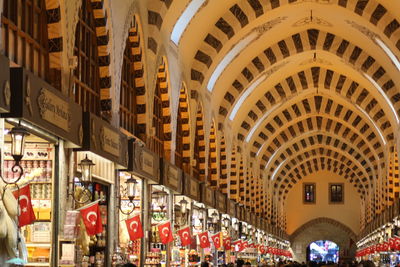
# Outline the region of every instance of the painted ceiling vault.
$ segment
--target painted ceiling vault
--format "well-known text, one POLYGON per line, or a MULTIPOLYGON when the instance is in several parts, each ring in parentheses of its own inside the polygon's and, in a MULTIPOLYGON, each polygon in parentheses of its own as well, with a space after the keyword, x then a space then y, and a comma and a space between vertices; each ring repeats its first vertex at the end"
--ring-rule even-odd
POLYGON ((235 142, 250 160, 253 173, 262 176, 272 187, 276 196, 284 201, 292 187, 307 174, 320 170, 331 170, 351 182, 363 199, 374 188, 374 182, 387 176, 389 154, 398 149, 400 106, 400 61, 400 1, 386 0, 165 0, 151 0, 149 4, 149 22, 157 27, 163 35, 149 34, 149 48, 156 51, 158 43, 169 40, 183 67, 183 76, 187 78, 189 90, 199 92, 209 100, 216 115, 216 130, 230 131, 235 142))

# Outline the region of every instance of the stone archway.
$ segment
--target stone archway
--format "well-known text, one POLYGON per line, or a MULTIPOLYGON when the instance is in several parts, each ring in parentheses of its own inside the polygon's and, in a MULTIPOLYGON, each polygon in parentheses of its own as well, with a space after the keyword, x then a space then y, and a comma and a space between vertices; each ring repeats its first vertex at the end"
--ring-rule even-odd
POLYGON ((312 242, 318 240, 329 240, 337 244, 340 248, 339 255, 340 253, 340 259, 350 259, 354 257, 355 249, 356 234, 347 226, 333 219, 321 217, 310 221, 304 224, 295 231, 290 237, 291 245, 294 255, 294 259, 300 262, 306 261, 306 250, 308 245, 312 242))

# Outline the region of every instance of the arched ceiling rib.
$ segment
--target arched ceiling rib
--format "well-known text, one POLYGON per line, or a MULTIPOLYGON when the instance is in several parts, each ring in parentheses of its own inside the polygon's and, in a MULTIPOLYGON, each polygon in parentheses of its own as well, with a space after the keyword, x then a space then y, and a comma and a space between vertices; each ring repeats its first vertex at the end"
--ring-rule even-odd
MULTIPOLYGON (((400 13, 394 12, 389 1, 383 0, 230 0, 223 3, 208 0, 190 22, 182 37, 177 50, 181 58, 191 90, 203 90, 205 95, 209 96, 215 112, 219 114, 218 130, 230 130, 239 141, 238 147, 243 148, 243 156, 249 155, 257 160, 252 173, 258 173, 258 167, 278 191, 278 195, 284 198, 293 184, 304 176, 320 169, 327 169, 338 173, 356 185, 360 194, 365 194, 372 186, 375 180, 385 176, 388 152, 393 148, 400 118, 400 93, 396 85, 400 80, 398 70, 389 56, 379 44, 378 38, 399 58, 400 44, 400 13), (206 89, 211 77, 215 78, 215 88, 206 89), (204 13, 212 11, 209 17, 204 13), (312 9, 313 19, 309 16, 312 9), (214 75, 217 68, 219 75, 214 75)), ((164 28, 168 32, 177 21, 176 14, 170 16, 166 11, 164 28)), ((181 0, 176 6, 183 12, 186 1, 181 0)), ((168 5, 172 11, 176 0, 172 0, 168 5)))

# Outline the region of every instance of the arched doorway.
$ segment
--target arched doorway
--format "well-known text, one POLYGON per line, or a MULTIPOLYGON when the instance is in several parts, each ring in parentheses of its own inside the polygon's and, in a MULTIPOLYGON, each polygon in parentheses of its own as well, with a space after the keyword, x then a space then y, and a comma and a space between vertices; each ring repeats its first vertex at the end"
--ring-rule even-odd
POLYGON ((306 255, 307 261, 313 261, 319 263, 325 262, 326 263, 338 263, 339 257, 339 246, 334 242, 327 240, 316 240, 318 241, 311 242, 308 246, 306 251, 306 255))

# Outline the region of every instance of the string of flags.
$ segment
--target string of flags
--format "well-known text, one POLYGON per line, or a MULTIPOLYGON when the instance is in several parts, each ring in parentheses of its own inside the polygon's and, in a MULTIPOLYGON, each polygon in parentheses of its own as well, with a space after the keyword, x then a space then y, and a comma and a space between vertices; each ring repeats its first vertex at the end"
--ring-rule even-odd
MULTIPOLYGON (((267 254, 267 253, 279 256, 293 257, 292 255, 288 250, 280 249, 251 242, 240 239, 232 242, 231 237, 223 237, 222 232, 220 232, 210 235, 209 231, 204 231, 204 232, 197 234, 198 241, 201 248, 210 248, 212 243, 216 249, 232 250, 236 247, 239 252, 247 248, 253 248, 258 250, 262 254, 267 254)), ((139 213, 125 220, 125 224, 131 241, 142 238, 144 235, 143 229, 139 213)), ((158 224, 157 228, 161 243, 166 244, 174 241, 174 233, 170 221, 166 221, 158 224)), ((176 235, 179 237, 182 246, 189 246, 192 242, 192 236, 190 226, 186 226, 176 231, 176 235)))
POLYGON ((400 237, 393 237, 388 239, 388 241, 381 243, 372 245, 368 247, 361 249, 356 252, 356 257, 360 257, 367 256, 374 253, 379 252, 399 251, 400 249, 400 237))

